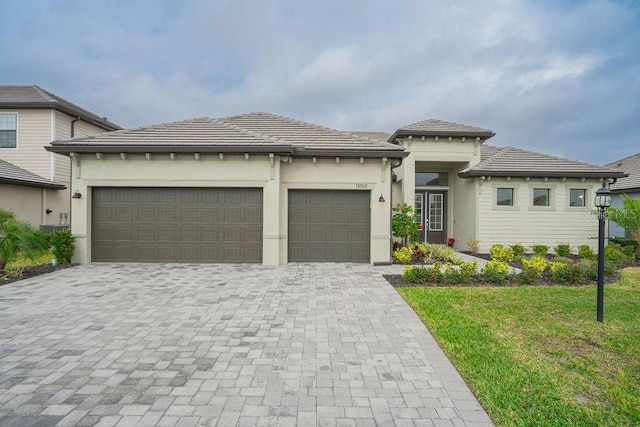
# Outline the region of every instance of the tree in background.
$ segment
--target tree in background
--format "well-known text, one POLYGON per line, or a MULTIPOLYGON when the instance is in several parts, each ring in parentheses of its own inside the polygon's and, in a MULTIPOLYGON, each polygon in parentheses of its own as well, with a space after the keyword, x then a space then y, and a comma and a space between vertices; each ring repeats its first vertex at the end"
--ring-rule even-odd
POLYGON ((607 213, 610 220, 616 223, 630 233, 633 239, 638 243, 638 247, 636 249, 636 257, 640 257, 640 199, 633 199, 626 194, 622 194, 623 204, 622 208, 614 207, 609 208, 607 213))
POLYGON ((16 218, 12 212, 0 209, 0 271, 3 271, 8 263, 14 260, 18 255, 31 256, 36 255, 41 251, 47 249, 47 244, 43 235, 33 228, 27 223, 16 218))

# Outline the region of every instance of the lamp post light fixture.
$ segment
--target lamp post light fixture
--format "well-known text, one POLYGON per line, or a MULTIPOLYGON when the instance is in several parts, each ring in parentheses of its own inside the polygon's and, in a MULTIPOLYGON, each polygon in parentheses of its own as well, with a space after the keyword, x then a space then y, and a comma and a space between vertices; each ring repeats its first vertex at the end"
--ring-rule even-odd
POLYGON ((598 247, 598 274, 597 297, 597 321, 603 322, 604 289, 604 251, 605 246, 604 242, 605 238, 604 232, 605 224, 605 210, 611 206, 611 191, 606 187, 604 181, 602 188, 598 189, 595 196, 594 203, 599 210, 598 247))

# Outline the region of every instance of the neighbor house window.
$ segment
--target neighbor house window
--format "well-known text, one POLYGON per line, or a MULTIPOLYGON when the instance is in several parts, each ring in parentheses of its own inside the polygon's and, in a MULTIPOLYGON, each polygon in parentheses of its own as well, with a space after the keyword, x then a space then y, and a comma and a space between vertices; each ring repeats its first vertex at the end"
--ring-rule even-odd
POLYGON ((586 189, 570 189, 570 198, 569 205, 572 207, 584 207, 585 205, 586 193, 586 189))
POLYGON ((550 206, 550 189, 544 188, 533 188, 533 206, 550 206))
POLYGON ((0 148, 17 148, 17 114, 12 114, 0 113, 0 148))
POLYGON ((497 206, 514 206, 514 188, 497 188, 497 206))

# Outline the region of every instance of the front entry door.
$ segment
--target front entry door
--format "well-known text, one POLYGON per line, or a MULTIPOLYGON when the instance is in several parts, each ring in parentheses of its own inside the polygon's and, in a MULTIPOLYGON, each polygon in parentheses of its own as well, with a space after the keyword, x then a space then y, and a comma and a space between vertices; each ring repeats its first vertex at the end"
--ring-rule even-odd
POLYGON ((416 222, 422 225, 422 229, 419 234, 418 241, 436 244, 446 244, 446 191, 421 191, 416 192, 415 205, 416 222))

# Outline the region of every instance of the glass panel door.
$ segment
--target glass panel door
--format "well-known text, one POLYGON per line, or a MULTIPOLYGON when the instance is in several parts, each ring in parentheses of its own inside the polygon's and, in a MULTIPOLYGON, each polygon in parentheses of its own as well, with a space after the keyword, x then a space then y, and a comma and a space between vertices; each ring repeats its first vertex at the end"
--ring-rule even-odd
POLYGON ((429 201, 429 231, 443 231, 443 193, 428 193, 429 201))

